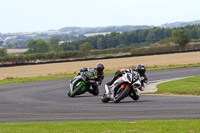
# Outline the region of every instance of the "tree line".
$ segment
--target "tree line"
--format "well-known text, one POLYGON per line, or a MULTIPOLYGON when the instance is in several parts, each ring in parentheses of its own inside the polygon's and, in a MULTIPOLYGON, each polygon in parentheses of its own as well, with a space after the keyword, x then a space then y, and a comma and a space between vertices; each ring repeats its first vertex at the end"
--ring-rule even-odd
MULTIPOLYGON (((111 32, 110 34, 102 35, 98 35, 86 38, 84 35, 80 35, 75 37, 71 35, 61 36, 62 35, 53 36, 51 39, 47 40, 41 39, 47 42, 51 41, 53 39, 57 39, 60 41, 67 41, 60 46, 56 46, 54 50, 55 52, 62 51, 67 51, 80 50, 80 45, 87 42, 91 44, 94 50, 95 49, 107 49, 114 48, 135 47, 139 47, 148 45, 159 41, 166 38, 172 38, 172 32, 177 29, 182 29, 186 30, 190 33, 190 37, 193 39, 199 39, 200 37, 200 25, 193 25, 191 26, 189 25, 182 28, 172 28, 174 29, 166 28, 161 28, 157 27, 148 29, 139 29, 134 31, 128 32, 111 32)), ((33 39, 23 40, 22 39, 15 42, 16 43, 10 42, 7 43, 6 48, 30 48, 28 45, 34 41, 33 39)))
POLYGON ((161 28, 154 28, 150 29, 138 30, 130 32, 123 32, 121 33, 117 32, 113 32, 109 34, 105 35, 99 35, 82 39, 75 40, 71 42, 67 42, 62 44, 59 44, 60 39, 53 38, 48 41, 42 40, 44 39, 33 40, 28 43, 28 51, 23 54, 25 55, 21 55, 16 57, 12 54, 8 54, 6 48, 0 48, 0 61, 12 60, 23 61, 37 60, 37 59, 41 60, 56 59, 70 58, 88 56, 91 49, 102 49, 104 50, 110 48, 121 48, 133 46, 138 47, 151 44, 157 42, 166 44, 165 43, 173 40, 173 42, 180 45, 183 50, 185 45, 185 44, 189 42, 191 38, 194 39, 200 39, 200 25, 194 25, 192 26, 186 26, 182 28, 167 29, 161 28))
POLYGON ((47 41, 51 40, 53 38, 60 39, 58 40, 65 41, 69 41, 67 42, 73 41, 79 39, 84 39, 87 37, 83 35, 73 36, 75 35, 61 34, 55 34, 51 35, 45 34, 37 34, 34 36, 35 35, 31 36, 21 35, 15 35, 17 36, 16 38, 7 40, 6 43, 5 48, 13 49, 14 48, 28 48, 29 41, 30 42, 34 40, 43 39, 41 40, 47 41))
POLYGON ((121 32, 123 33, 116 32, 112 32, 111 34, 92 36, 94 37, 89 37, 83 40, 76 40, 71 42, 67 42, 63 44, 63 50, 79 50, 79 45, 80 45, 86 42, 90 43, 93 47, 95 49, 100 49, 119 48, 128 47, 132 46, 135 47, 139 47, 151 44, 159 41, 166 38, 172 38, 172 32, 179 29, 188 31, 190 35, 191 39, 200 39, 200 25, 194 25, 190 26, 186 26, 182 28, 172 28, 174 29, 167 28, 167 29, 156 27, 157 28, 145 29, 141 29, 129 32, 121 32))
POLYGON ((62 59, 68 59, 73 57, 74 58, 80 57, 80 52, 78 51, 68 51, 56 52, 58 53, 51 51, 52 52, 43 53, 39 53, 24 55, 22 54, 18 56, 16 56, 12 54, 8 54, 5 48, 0 48, 0 53, 1 53, 2 50, 4 54, 5 55, 2 55, 0 54, 0 62, 3 64, 18 64, 38 62, 39 60, 39 62, 43 62, 43 61, 45 62, 49 60, 62 59))

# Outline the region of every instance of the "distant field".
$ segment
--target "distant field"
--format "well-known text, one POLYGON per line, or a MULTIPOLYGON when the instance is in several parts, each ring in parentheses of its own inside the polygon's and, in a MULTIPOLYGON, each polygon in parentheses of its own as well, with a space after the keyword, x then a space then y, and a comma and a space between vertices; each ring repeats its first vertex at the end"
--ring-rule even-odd
POLYGON ((87 37, 98 35, 104 35, 112 33, 110 32, 101 32, 99 33, 93 33, 83 34, 87 37))
POLYGON ((28 49, 7 49, 8 54, 9 53, 12 53, 17 54, 26 52, 28 49))
POLYGON ((61 74, 68 74, 77 73, 81 67, 95 67, 95 65, 99 62, 103 63, 105 66, 105 71, 116 70, 124 68, 136 67, 135 66, 140 63, 144 64, 148 67, 152 67, 155 66, 159 67, 173 65, 185 65, 189 64, 200 63, 200 52, 189 52, 187 53, 168 54, 164 55, 154 55, 150 56, 132 57, 126 58, 110 59, 98 60, 88 61, 72 62, 60 63, 56 63, 40 65, 21 66, 2 68, 0 68, 0 79, 11 78, 11 77, 15 78, 30 77, 34 77, 50 75, 61 74))

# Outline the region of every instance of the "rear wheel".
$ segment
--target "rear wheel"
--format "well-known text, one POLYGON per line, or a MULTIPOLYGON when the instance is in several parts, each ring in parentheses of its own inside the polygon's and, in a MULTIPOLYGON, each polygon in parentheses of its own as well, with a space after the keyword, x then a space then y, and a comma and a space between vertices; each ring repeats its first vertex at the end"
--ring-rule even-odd
POLYGON ((85 84, 82 80, 80 83, 79 81, 75 87, 74 87, 73 91, 68 93, 68 96, 73 97, 76 95, 78 95, 82 90, 83 92, 85 88, 85 84))
POLYGON ((132 99, 136 101, 141 97, 137 95, 133 95, 135 96, 131 96, 132 99))
POLYGON ((130 89, 127 85, 124 89, 119 88, 116 93, 113 99, 114 104, 115 103, 118 103, 127 96, 130 89))
POLYGON ((131 94, 133 95, 130 95, 131 98, 136 101, 140 98, 140 94, 139 96, 138 91, 136 91, 131 94))

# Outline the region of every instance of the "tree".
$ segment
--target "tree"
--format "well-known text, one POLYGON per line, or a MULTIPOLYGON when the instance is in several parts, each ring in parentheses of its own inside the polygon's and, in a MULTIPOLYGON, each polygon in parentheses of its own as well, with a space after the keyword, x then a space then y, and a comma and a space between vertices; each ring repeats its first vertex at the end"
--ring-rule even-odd
POLYGON ((100 49, 106 49, 107 48, 105 44, 105 38, 102 34, 101 36, 99 36, 96 43, 97 43, 97 48, 100 49))
POLYGON ((50 47, 44 40, 40 39, 38 40, 34 40, 30 42, 29 42, 28 46, 29 50, 26 52, 27 54, 38 53, 45 53, 50 51, 50 47))
POLYGON ((178 30, 174 30, 172 33, 172 36, 174 43, 179 45, 182 49, 184 49, 186 44, 191 40, 190 35, 188 31, 183 29, 176 29, 178 30))
POLYGON ((135 43, 142 43, 146 41, 146 38, 151 30, 152 29, 143 29, 145 30, 140 29, 135 32, 137 36, 137 42, 132 42, 135 43))
POLYGON ((63 43, 61 46, 64 51, 71 51, 76 50, 76 46, 67 42, 68 43, 63 43))
POLYGON ((200 39, 200 29, 199 27, 197 31, 198 39, 200 39))
POLYGON ((62 46, 59 45, 59 41, 61 40, 55 38, 51 38, 48 43, 53 51, 58 52, 62 51, 62 49, 63 51, 62 46))
POLYGON ((154 43, 164 38, 164 29, 159 28, 155 27, 157 28, 150 29, 149 33, 147 34, 149 35, 147 35, 145 40, 148 42, 154 43))
POLYGON ((8 53, 7 54, 7 49, 5 48, 0 48, 0 57, 5 57, 8 53))
POLYGON ((171 39, 167 37, 159 41, 158 42, 159 45, 169 45, 171 40, 169 40, 171 39))
POLYGON ((124 33, 120 34, 119 39, 119 43, 121 46, 124 45, 122 46, 130 44, 130 41, 128 32, 122 32, 124 33))
POLYGON ((90 50, 94 47, 88 42, 86 42, 84 43, 79 46, 81 51, 82 51, 82 52, 84 56, 88 56, 90 54, 90 50))
POLYGON ((58 46, 60 40, 55 38, 51 38, 49 41, 50 44, 54 47, 58 46))
POLYGON ((5 41, 0 41, 0 46, 2 46, 4 42, 5 41))
POLYGON ((15 47, 14 43, 9 43, 11 42, 7 43, 6 43, 5 47, 9 49, 15 48, 15 47))

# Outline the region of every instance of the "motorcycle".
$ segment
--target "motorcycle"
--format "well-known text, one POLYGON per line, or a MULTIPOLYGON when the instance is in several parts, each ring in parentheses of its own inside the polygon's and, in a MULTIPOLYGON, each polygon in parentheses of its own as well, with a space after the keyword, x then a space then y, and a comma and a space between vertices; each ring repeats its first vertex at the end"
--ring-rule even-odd
POLYGON ((91 68, 89 68, 88 71, 81 72, 75 77, 70 81, 70 89, 68 93, 69 98, 70 97, 74 97, 75 95, 79 95, 84 93, 89 89, 91 85, 93 85, 97 84, 95 80, 96 77, 97 79, 97 75, 96 70, 95 70, 91 68))
POLYGON ((141 87, 141 83, 139 79, 139 73, 135 72, 130 72, 132 73, 126 73, 121 77, 118 78, 111 86, 105 85, 105 92, 102 97, 101 100, 103 103, 106 103, 110 101, 110 100, 114 102, 114 103, 118 103, 123 99, 126 97, 130 96, 133 100, 138 100, 139 98, 140 97, 137 89, 139 89, 141 87))

